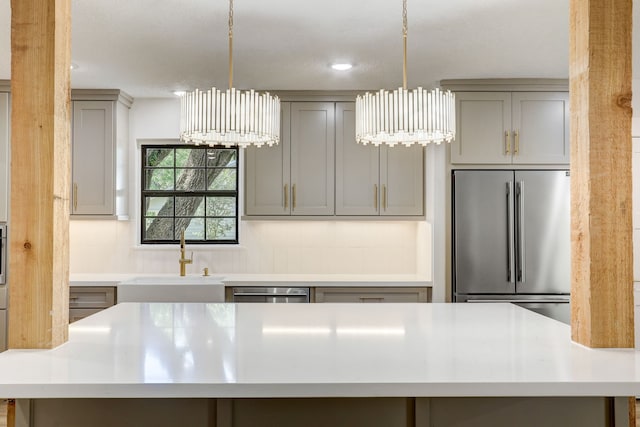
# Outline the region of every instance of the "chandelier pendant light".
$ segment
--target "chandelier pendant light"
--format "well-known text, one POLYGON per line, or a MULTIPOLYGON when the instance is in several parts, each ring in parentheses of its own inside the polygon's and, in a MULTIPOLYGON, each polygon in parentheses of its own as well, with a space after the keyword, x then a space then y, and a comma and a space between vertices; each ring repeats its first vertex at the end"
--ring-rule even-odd
POLYGON ((252 145, 259 147, 265 145, 271 146, 279 143, 280 135, 280 99, 276 96, 272 96, 268 92, 261 94, 253 90, 236 90, 233 85, 233 0, 229 0, 229 88, 225 91, 213 87, 209 90, 203 91, 197 89, 182 96, 181 103, 180 138, 184 143, 217 145, 245 147, 252 145))
POLYGON ((438 88, 429 91, 420 87, 411 91, 407 90, 407 0, 403 0, 403 86, 393 91, 381 90, 377 92, 357 96, 355 113, 356 119, 356 142, 363 144, 372 144, 376 146, 383 144, 391 146, 399 144, 409 146, 415 143, 421 144, 451 142, 455 137, 455 95, 449 91, 443 91, 438 88))

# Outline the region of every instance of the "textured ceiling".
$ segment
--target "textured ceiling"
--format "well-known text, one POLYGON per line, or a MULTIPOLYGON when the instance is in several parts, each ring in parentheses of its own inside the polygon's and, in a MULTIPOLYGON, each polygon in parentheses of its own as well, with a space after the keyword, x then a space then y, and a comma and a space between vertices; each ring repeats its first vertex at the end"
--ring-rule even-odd
MULTIPOLYGON (((401 0, 234 0, 234 87, 285 90, 355 90, 398 87, 402 82, 401 0), (352 62, 356 66, 349 72, 336 72, 329 68, 331 62, 352 62)), ((228 86, 227 0, 72 0, 72 61, 80 67, 72 72, 72 88, 119 88, 136 97, 170 97, 173 90, 228 86)), ((469 78, 568 78, 568 0, 409 0, 408 86, 430 86, 442 79, 469 78)), ((10 79, 10 0, 0 0, 0 79, 10 79)))

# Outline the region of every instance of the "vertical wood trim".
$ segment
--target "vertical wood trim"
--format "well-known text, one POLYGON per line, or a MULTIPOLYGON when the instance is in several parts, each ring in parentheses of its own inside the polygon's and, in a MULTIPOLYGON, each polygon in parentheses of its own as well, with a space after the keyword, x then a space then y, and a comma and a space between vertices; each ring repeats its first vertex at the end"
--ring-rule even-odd
POLYGON ((634 347, 633 320, 632 206, 631 199, 631 54, 632 0, 570 0, 570 81, 571 141, 572 257, 572 340, 590 347, 634 347))
POLYGON ((9 244, 9 348, 52 348, 66 341, 68 320, 68 277, 69 273, 68 236, 70 166, 70 23, 71 15, 70 0, 11 0, 11 75, 12 104, 11 125, 11 190, 9 244))

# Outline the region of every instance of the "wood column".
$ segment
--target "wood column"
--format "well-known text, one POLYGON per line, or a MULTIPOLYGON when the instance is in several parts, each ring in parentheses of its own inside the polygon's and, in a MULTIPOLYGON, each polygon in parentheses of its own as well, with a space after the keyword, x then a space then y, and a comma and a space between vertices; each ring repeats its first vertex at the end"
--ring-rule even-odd
POLYGON ((633 303, 631 132, 631 56, 632 0, 570 0, 570 53, 571 169, 572 313, 572 340, 590 347, 626 348, 634 346, 633 303))
POLYGON ((68 318, 68 280, 69 272, 68 237, 70 169, 70 78, 71 0, 11 0, 11 197, 10 201, 8 290, 9 294, 9 325, 8 342, 9 348, 52 348, 67 340, 68 318))

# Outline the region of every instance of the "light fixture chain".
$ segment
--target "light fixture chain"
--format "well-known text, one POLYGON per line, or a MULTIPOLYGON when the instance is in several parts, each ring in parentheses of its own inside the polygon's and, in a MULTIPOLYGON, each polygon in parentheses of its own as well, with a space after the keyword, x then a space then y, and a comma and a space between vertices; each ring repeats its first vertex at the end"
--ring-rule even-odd
POLYGON ((403 18, 403 89, 407 90, 407 38, 408 30, 407 7, 407 0, 403 0, 403 12, 402 10, 403 18))
POLYGON ((228 33, 229 43, 229 89, 233 88, 233 0, 229 0, 229 18, 228 23, 229 29, 228 33))

